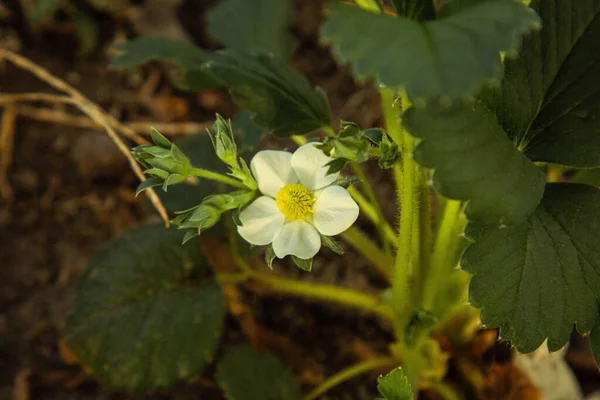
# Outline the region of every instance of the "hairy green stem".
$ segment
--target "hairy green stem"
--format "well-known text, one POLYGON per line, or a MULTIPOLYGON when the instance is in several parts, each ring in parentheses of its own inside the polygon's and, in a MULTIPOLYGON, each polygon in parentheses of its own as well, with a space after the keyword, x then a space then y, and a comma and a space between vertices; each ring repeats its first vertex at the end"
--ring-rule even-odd
POLYGON ((423 308, 431 311, 435 304, 436 299, 435 294, 439 292, 440 286, 444 284, 448 275, 453 267, 450 260, 454 260, 454 253, 457 245, 460 232, 456 230, 460 227, 458 223, 462 210, 462 201, 447 199, 439 227, 431 259, 431 263, 429 271, 426 277, 426 282, 423 288, 423 294, 421 298, 423 308))
POLYGON ((237 188, 249 190, 249 188, 239 181, 235 179, 219 173, 204 169, 198 168, 192 168, 190 172, 193 175, 202 178, 221 182, 231 186, 237 187, 237 188))
POLYGON ((390 357, 379 357, 356 364, 340 371, 327 379, 307 395, 301 400, 314 400, 318 398, 329 390, 338 385, 359 375, 373 370, 387 368, 387 367, 392 368, 398 365, 398 361, 394 358, 390 357))

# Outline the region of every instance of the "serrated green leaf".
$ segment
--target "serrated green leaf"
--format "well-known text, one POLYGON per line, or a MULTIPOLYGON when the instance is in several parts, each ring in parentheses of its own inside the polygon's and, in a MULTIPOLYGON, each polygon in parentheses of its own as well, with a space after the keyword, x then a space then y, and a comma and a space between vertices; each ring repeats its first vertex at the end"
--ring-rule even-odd
POLYGON ((109 66, 111 68, 133 68, 148 61, 155 60, 165 61, 175 65, 181 70, 181 74, 173 79, 175 84, 183 90, 194 91, 210 88, 215 88, 220 86, 217 82, 204 72, 201 67, 203 63, 209 59, 210 55, 206 53, 201 49, 194 45, 183 41, 164 37, 140 37, 130 41, 115 46, 116 50, 124 52, 112 60, 109 66))
POLYGON ((534 211, 541 199, 544 191, 545 179, 543 172, 539 169, 512 144, 492 114, 480 105, 458 105, 446 111, 435 107, 408 109, 403 116, 403 122, 410 133, 423 139, 414 152, 415 160, 425 167, 434 168, 433 184, 438 191, 449 198, 469 201, 465 211, 469 219, 487 223, 502 222, 508 225, 522 222, 534 211))
POLYGON ((224 44, 227 49, 242 53, 256 54, 261 53, 269 53, 285 61, 289 60, 294 48, 290 29, 294 16, 294 7, 291 0, 221 0, 215 8, 208 13, 207 20, 207 26, 208 32, 224 44))
POLYGON ((304 134, 330 124, 330 114, 327 99, 321 89, 313 90, 305 78, 292 72, 289 67, 274 59, 265 55, 252 56, 246 55, 222 53, 204 65, 205 70, 212 75, 223 84, 230 87, 230 92, 235 102, 253 113, 253 121, 260 126, 270 130, 276 135, 282 137, 304 134))
POLYGON ((391 87, 404 87, 410 98, 418 105, 428 99, 443 97, 452 99, 478 90, 484 81, 493 79, 498 80, 502 77, 502 67, 499 52, 504 51, 515 52, 519 46, 521 35, 539 26, 539 18, 532 10, 517 2, 502 0, 454 0, 442 6, 436 21, 418 22, 406 18, 374 13, 337 2, 330 3, 327 9, 327 20, 322 31, 322 38, 331 45, 339 60, 351 63, 353 71, 358 78, 373 77, 381 84, 391 87))
POLYGON ((600 52, 596 51, 600 46, 600 0, 543 0, 533 0, 530 5, 541 14, 543 30, 525 38, 521 57, 504 62, 506 73, 500 89, 485 92, 483 97, 488 106, 495 112, 508 134, 532 160, 549 162, 578 167, 600 167, 600 100, 600 52))
POLYGON ((137 228, 112 241, 93 256, 81 281, 74 306, 68 318, 64 336, 68 346, 82 363, 92 369, 94 375, 109 386, 130 391, 143 391, 159 387, 167 387, 179 380, 186 379, 199 373, 216 349, 226 311, 220 287, 212 283, 201 283, 200 278, 207 276, 210 270, 197 245, 181 245, 183 232, 165 229, 162 224, 137 228))
POLYGON ((377 388, 379 392, 383 396, 383 400, 412 400, 412 390, 407 378, 404 375, 402 368, 398 367, 386 375, 380 375, 378 379, 378 384, 377 388))
POLYGON ((271 355, 261 355, 248 345, 241 345, 228 350, 217 367, 217 379, 219 386, 225 391, 225 397, 229 400, 300 400, 300 393, 292 372, 275 357, 271 355))
POLYGON ((474 241, 464 253, 461 263, 463 269, 474 275, 471 280, 469 291, 471 304, 482 309, 481 314, 482 322, 490 328, 500 327, 500 337, 511 341, 521 352, 529 352, 539 347, 547 337, 550 351, 560 349, 570 337, 574 324, 580 332, 588 332, 593 327, 598 311, 598 302, 600 290, 600 254, 597 246, 600 235, 600 190, 590 186, 578 184, 554 183, 547 185, 544 197, 537 210, 523 224, 502 228, 471 223, 467 228, 466 235, 474 241))
POLYGON ((295 265, 301 269, 305 271, 310 272, 312 269, 313 258, 307 259, 302 259, 291 254, 291 258, 295 265))

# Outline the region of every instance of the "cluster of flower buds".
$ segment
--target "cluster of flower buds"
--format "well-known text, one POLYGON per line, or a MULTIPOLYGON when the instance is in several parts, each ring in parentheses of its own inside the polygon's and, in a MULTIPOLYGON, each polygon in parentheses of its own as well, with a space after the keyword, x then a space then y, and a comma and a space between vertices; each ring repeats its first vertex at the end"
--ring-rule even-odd
POLYGON ((360 163, 366 162, 370 157, 378 158, 380 167, 383 168, 391 168, 397 160, 400 154, 397 146, 383 129, 377 128, 370 128, 362 131, 356 124, 350 122, 340 121, 341 129, 337 136, 328 138, 318 147, 326 154, 334 159, 328 164, 329 168, 328 173, 333 173, 341 171, 349 161, 360 163))

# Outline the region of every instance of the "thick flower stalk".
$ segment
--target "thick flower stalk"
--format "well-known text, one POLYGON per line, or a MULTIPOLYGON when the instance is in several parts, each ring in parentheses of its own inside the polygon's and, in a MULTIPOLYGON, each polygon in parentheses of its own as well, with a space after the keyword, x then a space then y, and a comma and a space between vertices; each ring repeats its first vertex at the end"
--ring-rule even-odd
POLYGON ((271 245, 275 254, 279 259, 289 255, 306 260, 313 258, 320 249, 322 242, 322 236, 333 236, 341 233, 350 227, 358 218, 359 208, 346 189, 335 184, 340 173, 327 174, 328 169, 326 165, 333 160, 316 147, 317 143, 310 143, 300 147, 293 153, 282 151, 267 150, 258 152, 251 161, 251 170, 262 194, 240 213, 239 219, 243 225, 237 227, 239 234, 248 242, 255 245, 271 245))

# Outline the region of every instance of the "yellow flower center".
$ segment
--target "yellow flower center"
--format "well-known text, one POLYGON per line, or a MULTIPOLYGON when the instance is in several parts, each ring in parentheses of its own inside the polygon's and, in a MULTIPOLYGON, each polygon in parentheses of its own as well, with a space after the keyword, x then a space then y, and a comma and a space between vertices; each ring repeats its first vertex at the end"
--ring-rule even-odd
POLYGON ((314 202, 314 198, 311 191, 302 185, 300 184, 288 184, 280 189, 275 198, 277 205, 282 214, 291 220, 304 219, 307 215, 311 213, 314 202))

